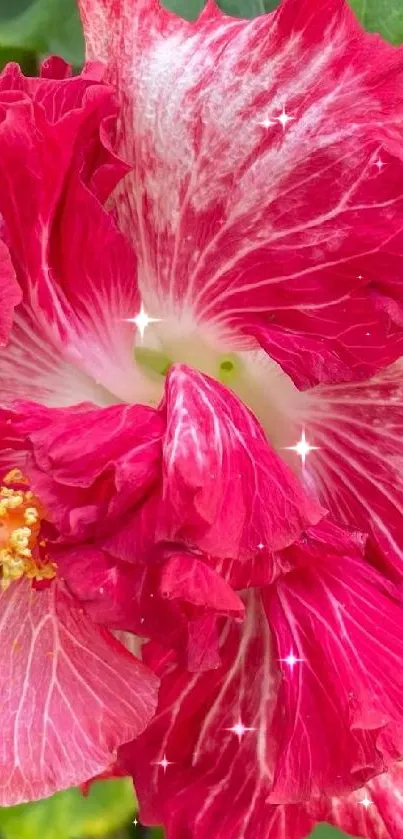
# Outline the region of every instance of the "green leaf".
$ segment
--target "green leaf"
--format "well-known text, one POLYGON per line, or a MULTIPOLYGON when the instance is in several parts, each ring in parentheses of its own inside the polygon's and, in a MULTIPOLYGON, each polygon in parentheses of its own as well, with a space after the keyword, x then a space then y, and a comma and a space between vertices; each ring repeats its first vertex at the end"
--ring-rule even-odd
POLYGON ((33 0, 13 0, 13 3, 11 5, 10 0, 0 0, 0 21, 9 19, 14 17, 20 14, 26 10, 31 4, 33 0))
POLYGON ((236 17, 253 18, 266 12, 271 11, 279 5, 280 0, 218 0, 218 3, 225 12, 236 17))
POLYGON ((37 56, 33 51, 25 50, 24 48, 14 47, 0 47, 0 71, 8 62, 18 62, 24 72, 28 75, 36 75, 38 69, 37 56))
MULTIPOLYGON (((318 826, 312 833, 309 839, 349 839, 346 835, 342 833, 338 830, 327 825, 323 824, 318 826)), ((164 839, 164 835, 161 829, 156 828, 152 830, 152 839, 164 839)), ((257 836, 256 839, 260 839, 257 836)))
POLYGON ((338 830, 329 826, 329 825, 322 824, 317 827, 312 833, 310 839, 348 839, 347 834, 342 833, 338 830))
MULTIPOLYGON (((345 834, 342 833, 336 829, 324 824, 317 827, 312 833, 309 839, 348 839, 345 834)), ((154 829, 152 832, 152 839, 163 839, 163 832, 159 829, 154 829)))
POLYGON ((396 45, 403 43, 403 4, 402 0, 349 0, 350 5, 364 27, 366 29, 372 32, 378 32, 387 40, 396 45))
POLYGON ((94 839, 105 836, 126 824, 133 818, 136 807, 132 785, 128 779, 93 783, 88 796, 84 797, 79 790, 69 790, 42 801, 6 809, 0 807, 0 828, 2 839, 59 839, 94 839))
POLYGON ((264 0, 219 0, 219 4, 224 11, 228 14, 237 17, 243 17, 252 18, 264 13, 265 11, 265 5, 264 0))
POLYGON ((17 47, 43 54, 56 53, 61 55, 75 66, 81 66, 84 56, 84 45, 82 32, 75 0, 34 0, 27 8, 23 9, 23 4, 20 0, 16 10, 21 9, 19 14, 5 18, 3 7, 0 16, 0 48, 8 48, 17 47))
MULTIPOLYGON (((218 0, 218 5, 228 14, 237 17, 252 18, 271 10, 275 8, 279 5, 280 0, 218 0)), ((165 6, 180 16, 193 21, 200 13, 205 4, 205 0, 163 0, 165 6)))
POLYGON ((181 17, 182 17, 188 20, 194 20, 197 18, 205 4, 205 0, 162 0, 164 6, 181 17))

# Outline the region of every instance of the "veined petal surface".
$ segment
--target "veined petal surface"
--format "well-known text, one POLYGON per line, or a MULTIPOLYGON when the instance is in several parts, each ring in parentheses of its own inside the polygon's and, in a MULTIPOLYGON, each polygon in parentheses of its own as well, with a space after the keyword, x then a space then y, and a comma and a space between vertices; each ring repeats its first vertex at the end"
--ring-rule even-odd
POLYGON ((364 787, 348 796, 342 798, 335 797, 328 801, 315 802, 308 808, 312 817, 319 820, 324 820, 353 836, 362 837, 366 839, 398 839, 402 836, 403 824, 403 788, 402 763, 395 763, 387 772, 380 775, 364 787))
POLYGON ((164 466, 164 500, 161 526, 157 525, 157 532, 163 530, 165 538, 188 540, 204 551, 213 553, 217 557, 246 561, 252 559, 260 550, 264 561, 269 553, 288 546, 309 526, 318 522, 325 512, 271 447, 262 429, 253 415, 234 394, 212 379, 183 365, 175 365, 167 377, 165 401, 160 409, 166 414, 167 424, 163 450, 164 466))
POLYGON ((403 122, 403 49, 394 49, 360 29, 345 0, 284 0, 277 11, 248 22, 228 18, 210 1, 196 23, 185 22, 163 8, 157 0, 80 0, 89 56, 107 62, 107 76, 117 88, 122 108, 119 150, 135 168, 118 190, 115 203, 122 227, 135 243, 139 261, 139 283, 146 307, 159 317, 174 319, 183 330, 189 322, 210 329, 215 339, 232 348, 260 344, 290 374, 298 386, 364 377, 397 358, 402 352, 401 284, 391 255, 402 253, 403 162, 398 152, 403 122))
POLYGON ((0 239, 0 346, 6 345, 10 332, 15 308, 22 298, 22 293, 17 283, 15 273, 8 250, 4 243, 0 239))
POLYGON ((0 746, 0 800, 2 807, 50 795, 58 790, 82 783, 108 768, 114 760, 118 746, 134 738, 142 731, 152 715, 156 701, 158 680, 104 629, 95 626, 79 606, 57 583, 43 590, 33 588, 30 581, 23 580, 11 585, 1 596, 0 632, 2 653, 1 676, 2 734, 0 746))
POLYGON ((132 248, 101 204, 127 168, 112 152, 116 106, 111 88, 102 81, 101 67, 89 65, 76 78, 63 75, 63 62, 47 62, 43 78, 26 79, 15 65, 8 65, 0 77, 0 211, 2 218, 1 232, 9 249, 23 295, 23 303, 18 307, 8 349, 0 353, 1 401, 8 403, 15 397, 30 398, 46 404, 68 405, 87 399, 102 405, 121 400, 134 401, 142 378, 133 358, 133 346, 136 329, 128 320, 137 314, 140 304, 137 283, 137 264, 132 248))
POLYGON ((336 521, 370 534, 376 543, 378 554, 372 558, 386 573, 401 582, 403 571, 403 366, 401 361, 366 381, 318 387, 309 392, 305 410, 301 416, 310 444, 316 447, 309 454, 306 468, 324 504, 336 521))
POLYGON ((208 835, 241 839, 255 835, 270 839, 290 820, 290 835, 300 838, 309 830, 309 819, 325 820, 324 808, 314 816, 314 801, 325 793, 338 797, 357 789, 392 765, 403 749, 401 660, 402 652, 401 627, 402 605, 399 592, 359 558, 359 551, 342 556, 324 548, 319 568, 296 569, 259 593, 250 592, 245 596, 246 618, 241 626, 222 620, 220 635, 221 663, 209 673, 188 673, 178 664, 172 652, 152 643, 144 651, 145 659, 162 678, 158 712, 154 721, 139 739, 136 752, 128 746, 121 750, 119 761, 133 771, 146 823, 164 822, 170 839, 181 839, 188 834, 197 839, 208 835), (169 762, 165 772, 159 763, 165 756, 169 762))

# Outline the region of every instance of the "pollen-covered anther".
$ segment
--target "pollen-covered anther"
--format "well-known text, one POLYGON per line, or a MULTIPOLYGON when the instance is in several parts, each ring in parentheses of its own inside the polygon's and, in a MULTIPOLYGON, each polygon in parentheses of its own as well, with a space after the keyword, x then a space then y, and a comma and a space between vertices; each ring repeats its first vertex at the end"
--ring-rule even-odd
POLYGON ((3 480, 0 487, 0 551, 1 589, 6 589, 12 582, 25 576, 30 579, 41 580, 54 578, 56 571, 55 564, 49 561, 46 551, 47 544, 46 539, 39 539, 41 527, 41 507, 31 490, 27 489, 28 482, 18 470, 12 470, 3 480))
POLYGON ((9 544, 11 549, 16 552, 22 557, 31 557, 31 551, 29 546, 32 535, 31 529, 27 527, 21 527, 23 528, 18 528, 12 531, 9 537, 9 544))
POLYGON ((23 476, 22 472, 18 469, 13 469, 4 476, 3 481, 4 486, 7 486, 15 484, 28 484, 28 480, 23 476))
POLYGON ((36 507, 27 507, 24 512, 24 520, 26 525, 29 526, 39 523, 39 513, 36 507))

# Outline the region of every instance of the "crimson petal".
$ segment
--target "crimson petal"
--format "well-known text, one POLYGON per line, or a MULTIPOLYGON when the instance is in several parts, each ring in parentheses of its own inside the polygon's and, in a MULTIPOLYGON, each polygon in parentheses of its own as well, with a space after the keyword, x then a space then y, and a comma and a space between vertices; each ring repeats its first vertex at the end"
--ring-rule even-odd
POLYGON ((354 836, 364 837, 366 839, 401 839, 403 828, 403 767, 402 763, 396 763, 387 772, 380 775, 365 787, 343 798, 335 797, 328 801, 324 800, 312 803, 309 809, 311 816, 317 820, 326 821, 354 836))
POLYGON ((386 573, 393 575, 396 580, 403 579, 403 456, 402 451, 403 429, 403 364, 399 362, 371 379, 363 382, 319 387, 310 392, 305 414, 302 418, 311 444, 319 447, 309 454, 307 467, 323 502, 337 521, 371 534, 377 545, 380 556, 374 559, 386 573))
POLYGON ((99 67, 86 67, 80 76, 65 78, 64 65, 52 60, 45 71, 56 78, 26 79, 15 65, 9 65, 0 76, 0 210, 2 217, 2 233, 9 248, 24 297, 23 305, 19 306, 7 352, 0 353, 1 398, 9 403, 18 396, 56 405, 72 404, 86 399, 102 404, 121 399, 133 401, 142 377, 133 362, 132 351, 135 326, 125 321, 135 315, 140 305, 136 280, 137 264, 131 248, 101 204, 128 168, 112 152, 116 106, 111 88, 103 83, 99 67))
POLYGON ((5 422, 6 433, 12 435, 8 444, 6 438, 2 444, 12 448, 25 447, 26 457, 24 468, 34 490, 48 509, 50 519, 67 539, 88 539, 96 533, 99 540, 106 532, 110 531, 125 512, 133 509, 158 479, 161 467, 161 444, 164 427, 163 419, 157 411, 141 405, 113 405, 103 409, 86 404, 65 408, 49 408, 35 403, 21 402, 15 404, 15 410, 0 412, 0 420, 9 416, 9 423, 5 422))
POLYGON ((13 317, 14 308, 21 302, 22 294, 20 289, 17 283, 15 273, 8 250, 4 243, 0 240, 0 346, 6 344, 10 334, 13 317))
POLYGON ((265 590, 266 613, 276 639, 276 647, 281 660, 292 654, 300 663, 289 667, 290 672, 281 684, 273 729, 280 734, 282 745, 270 800, 274 802, 306 800, 325 791, 336 794, 354 787, 376 775, 403 753, 403 715, 401 662, 403 654, 403 643, 400 630, 403 604, 398 591, 377 572, 359 558, 334 556, 316 568, 306 567, 279 580, 277 587, 265 590))
MULTIPOLYGON (((250 592, 245 596, 246 618, 241 628, 225 620, 221 624, 219 643, 221 662, 209 673, 190 674, 181 667, 173 653, 154 644, 145 648, 145 659, 162 678, 159 706, 155 719, 139 739, 135 752, 130 746, 122 748, 119 761, 134 773, 145 822, 163 821, 172 839, 188 835, 200 839, 206 835, 238 837, 261 836, 273 839, 268 829, 289 824, 291 836, 300 837, 311 822, 327 818, 323 803, 315 809, 314 797, 348 794, 370 780, 403 753, 402 656, 401 622, 403 605, 397 590, 356 555, 334 551, 330 542, 342 542, 328 524, 330 541, 327 556, 324 546, 318 568, 307 566, 291 572, 258 593, 250 592), (157 765, 163 754, 171 761, 165 773, 157 765)), ((346 552, 352 542, 346 533, 346 552)))
MULTIPOLYGON (((175 365, 167 376, 166 401, 162 407, 167 412, 167 428, 163 447, 164 469, 163 511, 156 530, 160 537, 173 540, 180 539, 195 545, 201 550, 223 559, 230 557, 242 561, 251 560, 261 550, 267 561, 274 561, 266 554, 288 546, 309 526, 318 522, 324 512, 271 447, 256 419, 235 395, 217 382, 190 368, 175 365)), ((274 563, 272 576, 279 572, 274 563)))

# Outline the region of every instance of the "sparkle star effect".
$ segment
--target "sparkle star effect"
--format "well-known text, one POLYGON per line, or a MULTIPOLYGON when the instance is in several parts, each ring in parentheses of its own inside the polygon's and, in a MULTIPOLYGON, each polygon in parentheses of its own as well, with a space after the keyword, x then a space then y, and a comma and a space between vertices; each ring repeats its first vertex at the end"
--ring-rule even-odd
POLYGON ((280 115, 279 116, 275 118, 277 122, 279 122, 282 126, 284 133, 288 122, 289 122, 295 119, 294 117, 287 114, 285 110, 285 106, 283 105, 282 111, 280 115))
POLYGON ((243 725, 243 724, 240 718, 237 723, 233 727, 224 729, 237 735, 240 743, 246 732, 251 732, 257 730, 253 727, 247 727, 243 725))
POLYGON ((374 164, 378 169, 379 172, 383 171, 382 170, 386 165, 386 163, 379 158, 374 162, 374 164))
POLYGON ((307 440, 305 434, 305 430, 303 430, 301 435, 301 439, 293 446, 284 447, 288 450, 294 451, 300 456, 303 466, 305 466, 306 458, 309 453, 314 450, 318 450, 319 447, 315 446, 311 446, 307 440))
POLYGON ((143 341, 146 328, 152 323, 161 322, 162 318, 157 318, 149 317, 145 311, 143 303, 142 302, 139 313, 135 317, 126 319, 128 322, 133 323, 137 326, 140 336, 141 341, 143 341))
POLYGON ((134 818, 133 822, 132 822, 135 827, 137 827, 137 826, 139 823, 137 819, 138 818, 134 818))
POLYGON ((367 809, 374 803, 368 798, 367 794, 364 799, 359 802, 359 804, 363 806, 366 810, 367 809))
POLYGON ((173 764, 173 762, 168 760, 167 759, 165 753, 160 761, 155 761, 155 765, 159 766, 163 769, 164 773, 165 774, 168 767, 169 766, 173 764))
POLYGON ((260 125, 264 128, 268 128, 274 125, 275 125, 275 121, 269 118, 267 118, 261 122, 260 125))
POLYGON ((285 132, 288 123, 296 118, 287 113, 285 109, 284 104, 282 110, 279 116, 275 117, 272 119, 268 117, 260 123, 264 128, 268 128, 275 125, 276 122, 281 124, 284 132, 285 132))
POLYGON ((280 662, 284 662, 285 663, 290 667, 291 671, 292 671, 295 665, 296 664, 304 661, 304 659, 295 657, 293 653, 294 652, 290 652, 288 656, 285 658, 279 659, 280 662))

